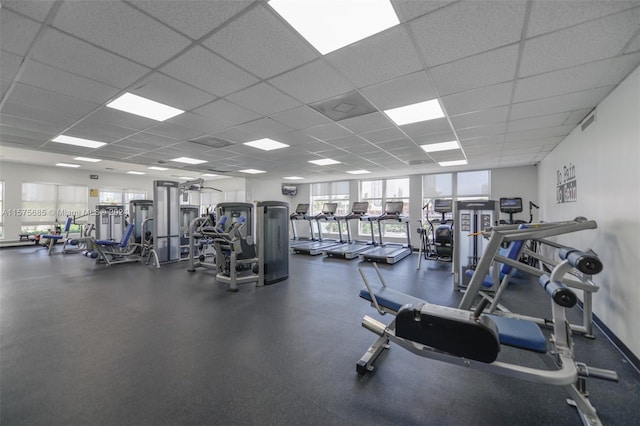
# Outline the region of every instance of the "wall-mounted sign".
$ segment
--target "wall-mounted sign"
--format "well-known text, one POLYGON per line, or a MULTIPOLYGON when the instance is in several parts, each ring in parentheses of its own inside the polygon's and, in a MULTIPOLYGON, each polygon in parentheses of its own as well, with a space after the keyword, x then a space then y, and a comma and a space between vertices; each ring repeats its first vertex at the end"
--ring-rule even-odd
POLYGON ((577 183, 575 165, 569 163, 568 165, 564 165, 561 169, 558 169, 556 174, 557 180, 557 187, 556 191, 557 197, 557 204, 577 201, 577 183))
POLYGON ((100 177, 96 174, 91 174, 90 177, 90 179, 92 179, 96 180, 100 177))

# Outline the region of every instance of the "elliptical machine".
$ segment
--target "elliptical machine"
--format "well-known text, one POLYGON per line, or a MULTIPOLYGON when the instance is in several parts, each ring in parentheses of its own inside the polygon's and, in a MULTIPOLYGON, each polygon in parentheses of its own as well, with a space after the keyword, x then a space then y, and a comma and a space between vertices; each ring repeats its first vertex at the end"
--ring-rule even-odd
MULTIPOLYGON (((453 219, 447 219, 445 214, 453 212, 452 199, 433 199, 433 211, 441 214, 441 218, 431 221, 427 211, 424 216, 429 226, 423 226, 421 221, 418 231, 421 235, 421 242, 419 256, 419 261, 417 269, 420 269, 423 254, 425 260, 430 259, 445 262, 451 262, 453 257, 453 246, 454 242, 453 227, 453 219)), ((426 204, 423 208, 424 211, 430 204, 426 204)))

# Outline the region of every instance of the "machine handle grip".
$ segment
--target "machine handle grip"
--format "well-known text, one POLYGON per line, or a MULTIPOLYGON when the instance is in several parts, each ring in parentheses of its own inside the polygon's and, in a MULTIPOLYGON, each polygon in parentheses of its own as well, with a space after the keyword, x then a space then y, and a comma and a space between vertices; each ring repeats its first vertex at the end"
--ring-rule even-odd
POLYGON ((568 261, 571 266, 586 274, 593 275, 600 273, 602 271, 603 267, 602 263, 595 253, 586 253, 571 247, 565 247, 559 250, 559 255, 561 259, 568 261))
POLYGON ((562 283, 553 281, 552 282, 549 276, 545 274, 539 277, 539 282, 555 303, 564 307, 570 308, 576 305, 577 301, 577 297, 574 292, 562 283))

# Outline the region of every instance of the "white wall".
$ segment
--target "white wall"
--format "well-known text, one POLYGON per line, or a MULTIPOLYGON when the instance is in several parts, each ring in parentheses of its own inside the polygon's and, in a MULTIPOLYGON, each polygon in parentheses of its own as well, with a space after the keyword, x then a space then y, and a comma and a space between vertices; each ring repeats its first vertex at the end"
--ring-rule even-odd
MULTIPOLYGON (((510 197, 521 197, 523 201, 523 212, 513 215, 514 220, 521 220, 529 222, 530 218, 529 201, 539 206, 538 199, 538 171, 537 166, 523 166, 521 167, 515 167, 496 169, 491 170, 491 199, 498 201, 501 197, 505 198, 510 197)), ((533 208, 531 212, 533 216, 533 222, 538 222, 539 217, 538 209, 533 208)), ((500 219, 508 220, 508 214, 500 214, 500 219)))
POLYGON ((538 177, 542 220, 553 221, 572 219, 577 216, 584 216, 597 221, 598 229, 585 231, 557 238, 561 242, 581 249, 593 248, 603 261, 604 271, 594 278, 602 289, 594 295, 594 312, 636 356, 640 356, 640 335, 637 328, 640 323, 640 280, 637 268, 640 261, 640 68, 638 68, 609 95, 596 109, 596 120, 582 132, 580 125, 552 151, 540 164, 538 177), (556 189, 558 182, 557 171, 574 166, 577 185, 577 198, 576 202, 558 203, 556 189))

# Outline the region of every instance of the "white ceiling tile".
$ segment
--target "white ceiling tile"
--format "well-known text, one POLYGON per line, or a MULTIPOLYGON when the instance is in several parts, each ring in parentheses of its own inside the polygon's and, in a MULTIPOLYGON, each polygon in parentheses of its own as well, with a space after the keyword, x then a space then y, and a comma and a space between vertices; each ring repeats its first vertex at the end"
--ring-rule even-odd
POLYGON ((586 23, 542 36, 526 40, 521 61, 520 76, 526 76, 587 63, 615 56, 619 54, 634 34, 638 31, 640 19, 640 7, 631 11, 618 14, 586 23))
POLYGON ((506 105, 510 102, 513 83, 509 82, 483 88, 468 91, 443 97, 441 101, 448 115, 456 115, 506 105))
POLYGON ((71 117, 81 117, 89 113, 98 107, 98 104, 82 100, 46 90, 35 88, 22 84, 16 84, 9 97, 9 101, 39 109, 52 110, 71 117))
POLYGON ((354 86, 333 68, 329 66, 322 60, 316 60, 271 79, 269 83, 302 102, 309 103, 328 98, 353 90, 354 86), (313 85, 308 83, 313 81, 313 85))
POLYGON ((304 145, 316 142, 316 139, 302 132, 298 131, 290 132, 278 135, 278 141, 291 145, 291 149, 295 149, 299 147, 303 147, 304 145))
POLYGON ((388 141, 377 143, 376 145, 380 148, 386 151, 392 151, 398 149, 415 148, 416 144, 413 140, 406 138, 399 138, 399 139, 388 141))
POLYGON ((64 2, 53 20, 53 26, 123 56, 148 66, 155 67, 159 65, 188 46, 189 40, 125 3, 112 1, 98 2, 90 1, 86 2, 64 2), (132 42, 136 40, 144 40, 144 43, 132 42))
POLYGON ((613 90, 613 86, 607 86, 601 88, 536 100, 518 103, 513 104, 510 118, 513 120, 563 112, 568 112, 574 110, 591 108, 594 107, 601 101, 613 90))
POLYGON ((268 11, 267 6, 258 5, 217 32, 210 38, 203 41, 204 45, 250 72, 262 78, 268 78, 310 61, 318 57, 318 53, 311 49, 301 37, 272 12, 268 11))
POLYGON ((530 37, 561 29, 618 12, 638 5, 638 1, 624 1, 622 0, 610 1, 562 0, 564 1, 538 1, 532 3, 528 26, 527 27, 527 37, 530 37))
POLYGON ((640 33, 637 33, 635 37, 634 37, 628 42, 627 46, 622 53, 627 53, 636 52, 640 51, 640 33))
POLYGON ((501 137, 506 131, 507 127, 507 123, 497 123, 495 124, 485 125, 461 129, 457 129, 456 132, 460 140, 476 138, 483 137, 501 137))
POLYGON ((339 121, 340 125, 350 130, 355 133, 364 133, 375 130, 390 128, 395 126, 384 114, 377 112, 346 119, 339 121))
POLYGON ((519 120, 512 120, 508 126, 508 131, 513 132, 544 128, 562 126, 569 116, 569 112, 562 113, 542 116, 519 120))
POLYGON ((172 76, 178 80, 185 82, 206 91, 219 96, 223 96, 248 86, 259 81, 254 77, 220 57, 199 46, 195 47, 161 68, 161 71, 172 76))
POLYGON ((210 102, 216 99, 216 97, 208 93, 171 78, 159 73, 154 73, 147 77, 135 88, 129 91, 130 92, 167 105, 187 111, 210 102))
POLYGON ((325 56, 326 60, 334 65, 351 81, 358 87, 363 87, 418 71, 423 68, 418 56, 404 27, 398 26, 375 35, 333 52, 325 56))
POLYGON ((401 23, 402 22, 407 22, 420 16, 424 15, 454 2, 450 0, 447 1, 443 0, 432 0, 428 1, 420 0, 392 0, 392 4, 401 23))
POLYGON ((89 120, 97 122, 103 122, 125 128, 137 130, 142 130, 154 126, 158 123, 157 121, 140 116, 128 113, 111 108, 105 107, 101 107, 92 113, 88 118, 89 120))
POLYGON ((23 1, 25 0, 2 0, 2 9, 6 8, 30 17, 38 21, 43 22, 47 16, 55 0, 23 1))
POLYGON ((528 100, 543 98, 568 93, 591 89, 599 87, 617 84, 640 64, 640 52, 616 57, 565 69, 542 74, 517 80, 514 98, 514 102, 520 102, 528 100))
POLYGON ((209 133, 219 131, 224 129, 229 126, 210 117, 206 117, 193 113, 185 112, 166 121, 166 123, 174 124, 185 128, 189 128, 200 131, 203 133, 209 133))
POLYGON ((353 134, 350 131, 334 123, 329 123, 329 124, 311 127, 303 130, 303 132, 311 136, 321 140, 329 140, 348 135, 353 134))
POLYGON ((177 30, 187 35, 192 38, 197 39, 208 33, 250 5, 253 1, 243 1, 239 0, 229 1, 191 0, 186 2, 182 1, 134 0, 132 3, 177 30))
POLYGON ((568 116, 562 124, 565 125, 569 125, 571 124, 576 125, 582 121, 592 110, 593 109, 581 109, 583 110, 578 110, 570 112, 568 116))
POLYGON ((505 138, 505 142, 526 141, 534 140, 542 138, 547 138, 557 136, 565 136, 569 134, 576 126, 571 125, 569 126, 565 126, 553 127, 516 132, 508 132, 505 138))
POLYGON ((237 128, 254 136, 250 139, 246 140, 247 141, 269 137, 289 132, 293 129, 281 123, 269 118, 263 118, 239 125, 238 124, 237 128))
POLYGON ((456 136, 450 129, 449 131, 417 136, 413 138, 416 143, 420 145, 423 144, 427 144, 445 142, 456 140, 456 136))
POLYGON ((19 55, 13 54, 4 50, 0 50, 0 75, 4 79, 9 81, 13 80, 24 58, 24 57, 19 55))
POLYGON ((306 128, 329 123, 331 121, 323 115, 319 113, 315 110, 303 104, 302 106, 270 116, 272 119, 282 123, 293 129, 299 130, 306 128))
POLYGON ((30 86, 39 88, 99 104, 103 104, 118 93, 120 89, 107 85, 34 61, 30 61, 19 79, 20 82, 30 86))
POLYGON ((40 61, 75 74, 81 75, 118 88, 124 88, 148 73, 149 69, 107 52, 55 30, 48 29, 33 49, 33 59, 40 61))
POLYGON ((219 132, 215 132, 212 136, 226 140, 232 142, 238 142, 242 143, 256 139, 257 139, 255 135, 249 132, 238 127, 230 127, 219 132))
POLYGON ((372 131, 358 134, 363 138, 372 143, 378 144, 383 142, 392 141, 404 138, 405 134, 401 130, 396 127, 393 127, 385 129, 372 131))
POLYGON ((65 111, 56 109, 42 108, 25 105, 8 100, 3 106, 1 112, 4 114, 22 118, 28 120, 32 120, 47 123, 52 123, 52 125, 62 129, 68 127, 78 120, 78 116, 70 115, 65 111))
POLYGON ((157 147, 169 146, 178 142, 175 138, 172 138, 144 132, 133 135, 127 139, 148 144, 154 145, 157 147))
POLYGON ((0 138, 4 140, 8 136, 12 136, 40 141, 41 144, 53 138, 57 135, 55 131, 51 131, 43 132, 35 130, 18 128, 13 126, 9 126, 2 124, 4 125, 0 125, 0 138))
POLYGON ((0 78, 0 99, 4 98, 11 84, 11 81, 0 78))
POLYGON ((261 83, 230 95, 226 99, 238 105, 266 116, 288 110, 300 106, 300 103, 279 91, 266 83, 261 83))
POLYGON ((459 2, 447 7, 435 11, 413 21, 409 25, 422 52, 428 66, 433 66, 510 44, 520 40, 525 13, 525 2, 518 0, 496 2, 492 1, 479 1, 459 2))
POLYGON ((348 148, 358 146, 367 145, 367 141, 366 141, 359 137, 355 135, 347 136, 330 140, 328 143, 337 148, 348 148))
POLYGON ((2 125, 14 127, 20 129, 31 130, 46 133, 52 132, 58 134, 67 126, 59 125, 54 123, 32 120, 21 117, 4 114, 0 114, 0 122, 2 125))
POLYGON ((509 81, 514 79, 518 59, 519 45, 515 44, 510 46, 483 53, 438 66, 429 69, 440 96, 444 96, 450 94, 509 81))
POLYGON ((146 130, 146 133, 172 138, 178 140, 186 140, 196 138, 203 135, 205 133, 203 131, 191 128, 187 128, 164 122, 157 125, 146 130))
POLYGON ((503 122, 507 121, 509 110, 509 106, 503 106, 479 111, 452 116, 450 118, 455 129, 503 122))
POLYGON ((445 132, 449 132, 452 130, 446 117, 437 119, 425 121, 404 125, 400 127, 407 135, 411 137, 415 137, 424 135, 440 133, 445 132))
POLYGON ((30 20, 8 10, 3 7, 0 10, 0 40, 2 40, 2 49, 17 55, 24 56, 27 52, 31 44, 37 35, 40 25, 30 20))
POLYGON ((138 131, 113 125, 107 122, 94 121, 88 120, 84 120, 65 131, 65 134, 72 133, 77 137, 105 142, 109 142, 128 137, 138 131))
POLYGON ((212 118, 228 125, 234 125, 251 121, 260 118, 260 115, 232 103, 223 99, 219 99, 207 105, 197 108, 193 112, 199 115, 212 118))
POLYGON ((408 105, 436 98, 437 94, 425 71, 420 71, 378 84, 361 89, 361 91, 368 100, 382 110, 408 105))

